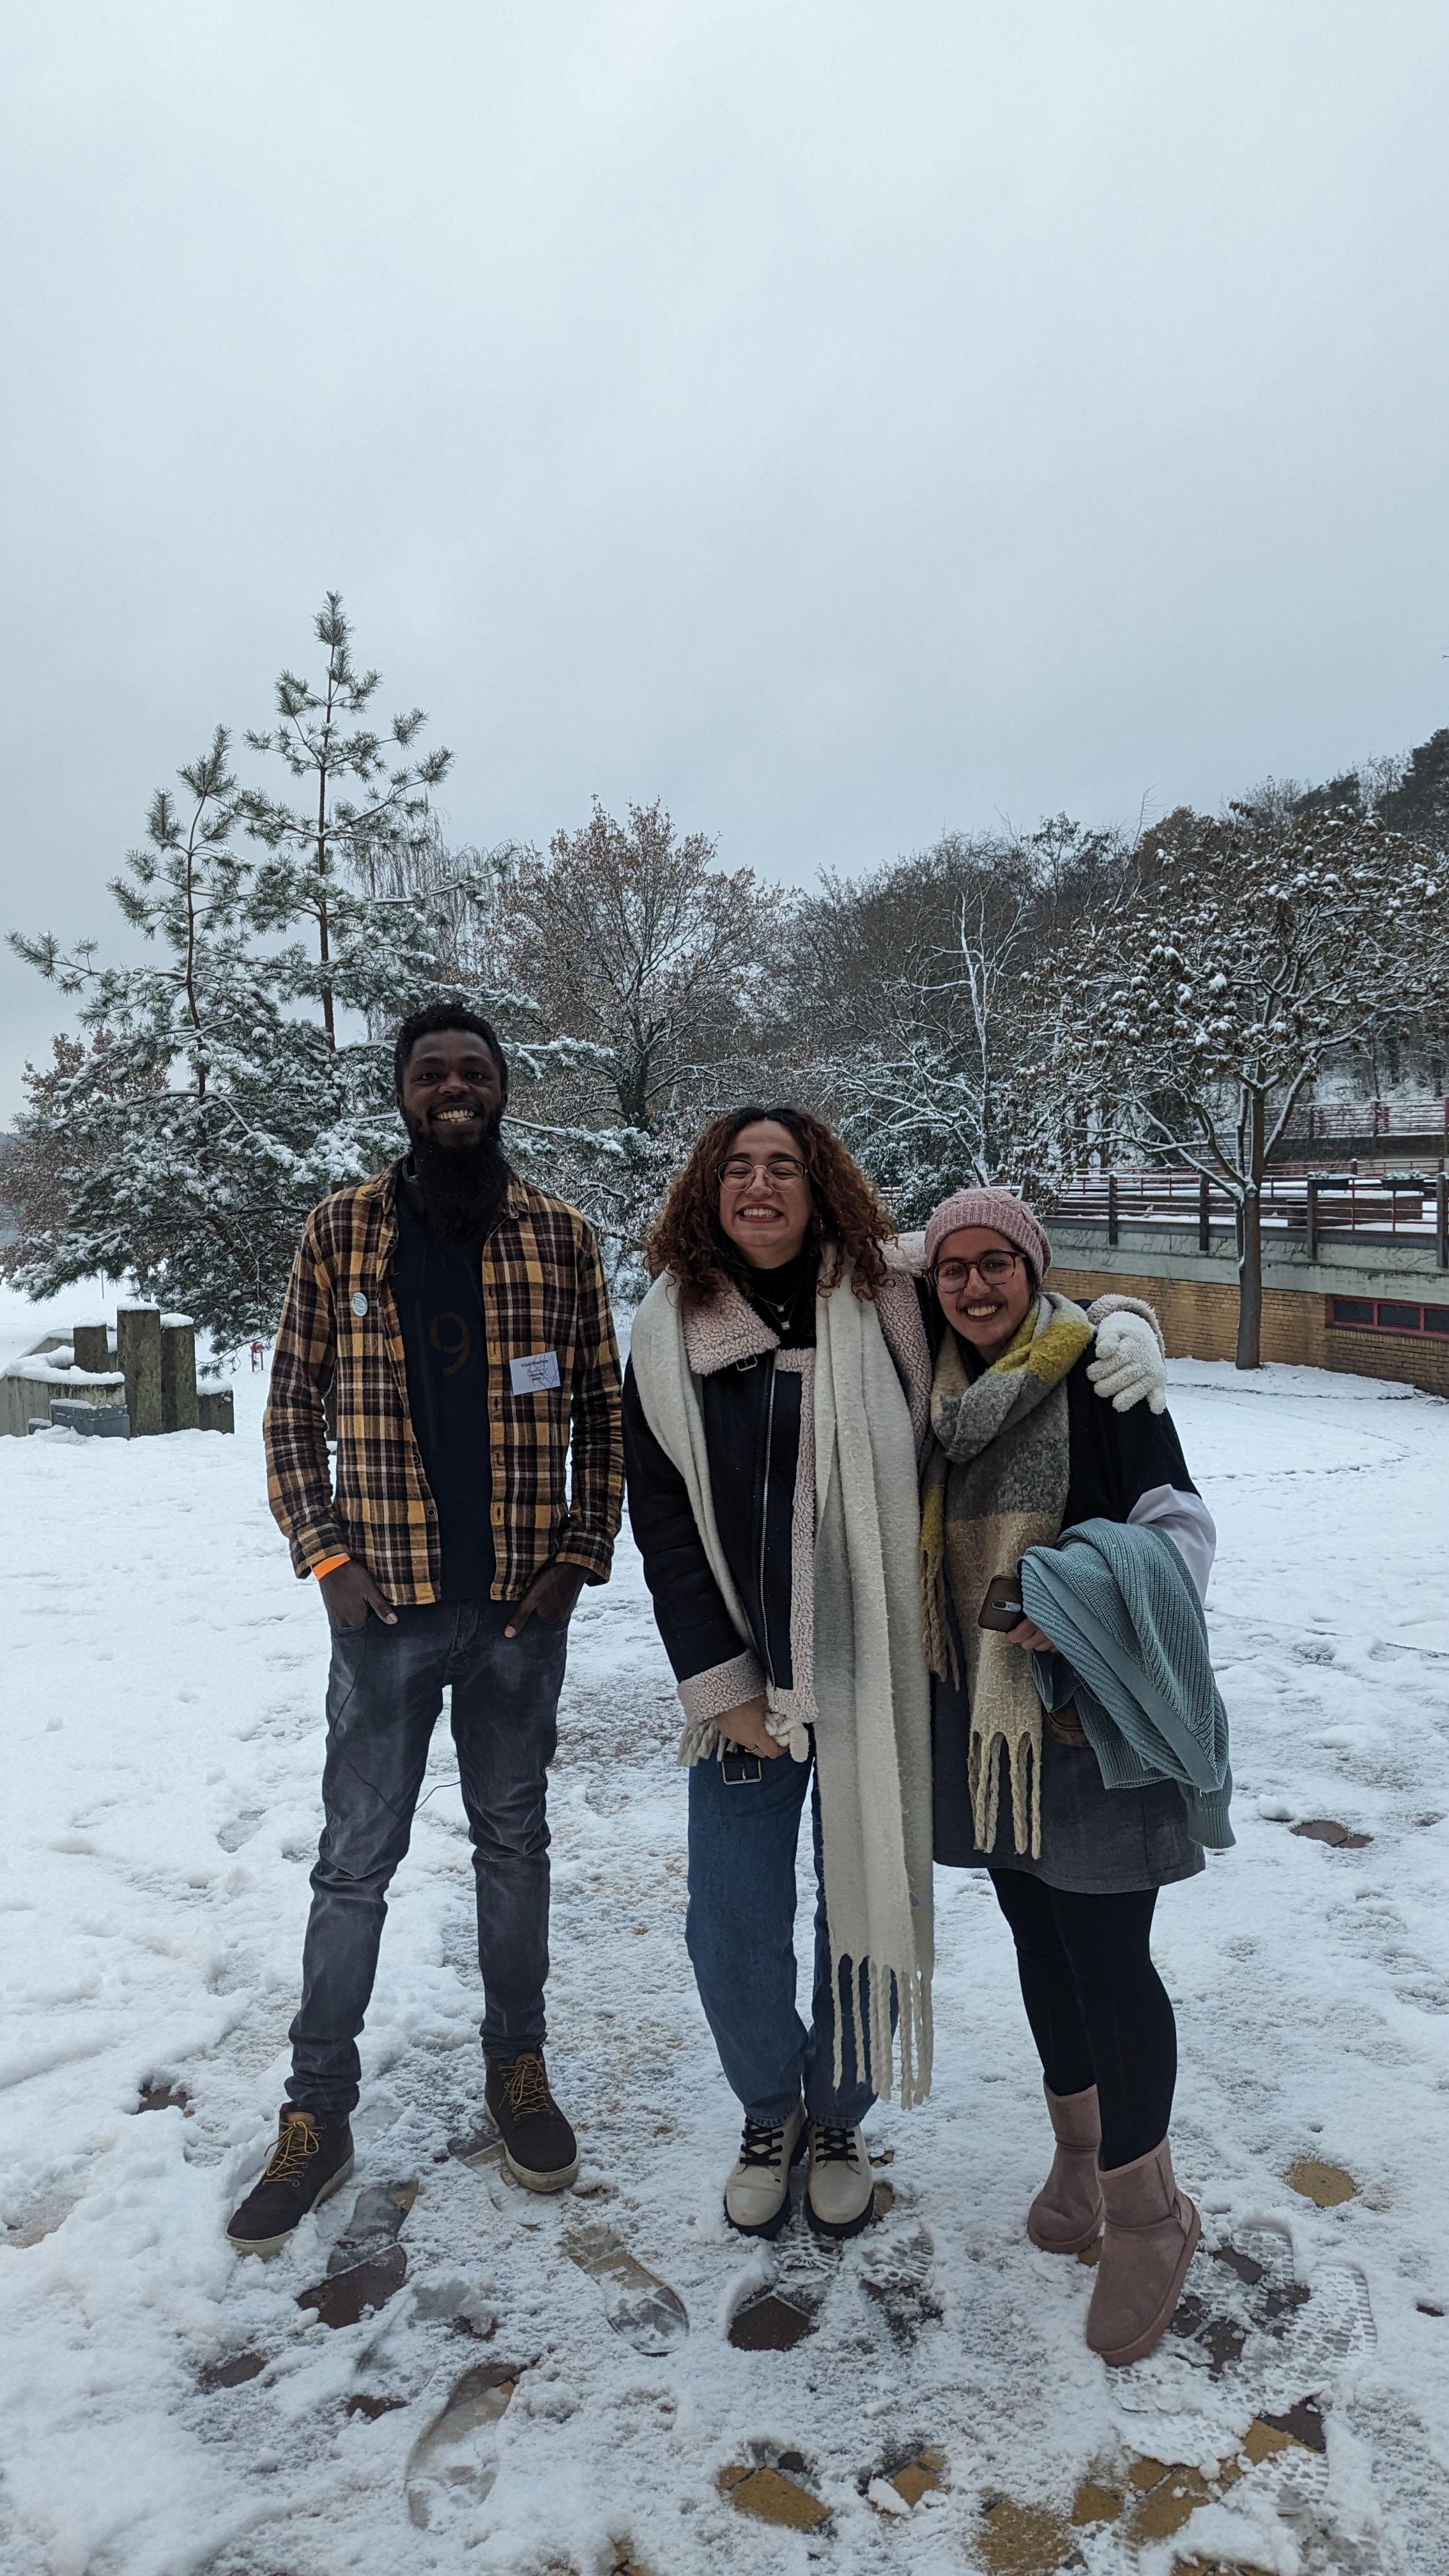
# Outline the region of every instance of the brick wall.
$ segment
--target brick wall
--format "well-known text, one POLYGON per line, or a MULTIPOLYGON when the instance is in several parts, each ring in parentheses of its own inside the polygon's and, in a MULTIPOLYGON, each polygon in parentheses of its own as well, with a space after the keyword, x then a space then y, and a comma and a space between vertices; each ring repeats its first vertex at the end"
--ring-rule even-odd
MULTIPOLYGON (((1420 1337, 1332 1327, 1327 1322, 1327 1300, 1321 1293, 1264 1289, 1262 1351, 1264 1360, 1347 1372, 1416 1385, 1427 1392, 1449 1398, 1449 1342, 1434 1344, 1420 1337)), ((1125 1294, 1154 1305, 1170 1355, 1232 1360, 1236 1349, 1238 1298, 1236 1283, 1187 1280, 1063 1268, 1053 1264, 1049 1283, 1084 1306, 1102 1294, 1125 1294)))

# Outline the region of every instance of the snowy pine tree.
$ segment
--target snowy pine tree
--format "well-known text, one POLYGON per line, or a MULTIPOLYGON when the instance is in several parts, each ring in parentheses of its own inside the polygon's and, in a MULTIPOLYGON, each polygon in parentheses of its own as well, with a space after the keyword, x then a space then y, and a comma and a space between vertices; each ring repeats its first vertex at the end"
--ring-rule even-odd
MULTIPOLYGON (((110 888, 126 919, 160 953, 138 966, 99 966, 93 940, 65 954, 54 938, 11 934, 11 945, 79 1006, 88 1045, 62 1040, 54 1067, 28 1075, 29 1105, 20 1117, 17 1172, 30 1175, 8 1264, 19 1285, 38 1297, 102 1271, 195 1316, 220 1350, 273 1329, 301 1226, 313 1204, 393 1161, 404 1145, 393 1093, 392 1030, 427 1000, 449 999, 492 1018, 506 1041, 520 1090, 579 1053, 549 1045, 533 1005, 517 995, 453 980, 457 907, 487 885, 466 866, 423 887, 376 894, 354 881, 386 838, 430 838, 426 793, 437 764, 385 769, 377 736, 339 732, 339 718, 365 704, 376 675, 353 673, 340 603, 332 596, 318 624, 330 658, 321 691, 285 674, 278 688, 292 768, 317 783, 317 816, 308 821, 236 782, 225 730, 180 774, 190 802, 157 792, 145 844, 110 888), (271 854, 259 862, 245 850, 248 833, 262 839, 271 854), (313 936, 286 943, 285 933, 306 922, 313 936)), ((423 719, 417 714, 395 723, 390 744, 409 741, 423 719)))
POLYGON ((320 684, 285 669, 274 684, 278 722, 270 731, 246 734, 253 751, 280 759, 306 798, 296 806, 253 786, 240 791, 236 805, 246 828, 272 855, 258 868, 249 906, 252 920, 263 931, 286 934, 306 925, 307 941, 286 951, 286 971, 294 997, 317 1003, 329 1047, 337 1045, 339 1009, 367 1011, 390 981, 400 942, 406 947, 409 977, 429 941, 416 899, 376 898, 367 891, 379 846, 427 842, 430 820, 428 791, 445 777, 452 755, 441 747, 417 759, 405 758, 427 720, 421 708, 394 717, 387 734, 350 720, 364 716, 381 680, 377 670, 359 671, 352 660, 351 628, 338 593, 330 591, 313 625, 327 656, 320 684))
POLYGON ((111 889, 128 922, 161 950, 159 963, 98 967, 93 940, 65 955, 54 938, 11 935, 11 945, 66 995, 77 998, 90 1049, 68 1048, 51 1073, 30 1077, 31 1105, 18 1122, 23 1151, 43 1158, 51 1177, 49 1221, 31 1222, 22 1232, 13 1274, 29 1293, 42 1297, 96 1271, 132 1279, 139 1289, 195 1314, 221 1342, 269 1328, 277 1267, 284 1273, 295 1237, 293 1168, 315 1132, 305 1056, 276 999, 271 961, 252 956, 244 929, 251 864, 235 852, 236 792, 226 732, 219 727, 209 749, 179 773, 191 801, 186 811, 163 789, 151 801, 145 848, 132 852, 111 889))

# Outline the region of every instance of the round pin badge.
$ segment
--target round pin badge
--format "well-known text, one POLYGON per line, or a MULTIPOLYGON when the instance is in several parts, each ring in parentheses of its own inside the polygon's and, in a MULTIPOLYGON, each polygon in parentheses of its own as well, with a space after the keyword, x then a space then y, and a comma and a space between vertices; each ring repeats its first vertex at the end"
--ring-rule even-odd
POLYGON ((362 1291, 354 1292, 350 1302, 353 1313, 359 1317, 364 1317, 369 1311, 369 1302, 366 1295, 362 1291))

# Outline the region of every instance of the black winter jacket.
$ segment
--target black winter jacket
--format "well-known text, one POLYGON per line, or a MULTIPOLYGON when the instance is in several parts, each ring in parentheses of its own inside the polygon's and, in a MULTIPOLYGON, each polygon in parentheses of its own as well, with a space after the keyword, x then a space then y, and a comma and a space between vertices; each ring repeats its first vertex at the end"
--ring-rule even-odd
MULTIPOLYGON (((764 1675, 783 1689, 793 1685, 791 1649, 792 1526, 800 1434, 802 1381, 798 1372, 778 1369, 774 1350, 726 1366, 700 1380, 712 1498, 720 1540, 764 1675)), ((683 1479, 649 1429, 631 1363, 624 1378, 623 1427, 630 1521, 652 1595, 659 1631, 678 1682, 739 1658, 743 1647, 709 1566, 683 1479)))

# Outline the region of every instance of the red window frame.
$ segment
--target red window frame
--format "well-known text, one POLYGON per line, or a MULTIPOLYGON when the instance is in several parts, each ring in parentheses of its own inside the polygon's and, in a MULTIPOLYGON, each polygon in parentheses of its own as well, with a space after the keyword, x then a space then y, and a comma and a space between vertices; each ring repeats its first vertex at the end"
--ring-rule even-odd
POLYGON ((1362 1298, 1330 1296, 1327 1300, 1327 1323, 1330 1329, 1428 1340, 1437 1345, 1449 1340, 1449 1306, 1415 1300, 1362 1298), (1339 1310, 1348 1307, 1369 1309, 1369 1313, 1343 1314, 1339 1310), (1411 1314, 1418 1319, 1412 1323, 1405 1319, 1411 1314), (1387 1312, 1394 1320, 1381 1320, 1387 1312))

